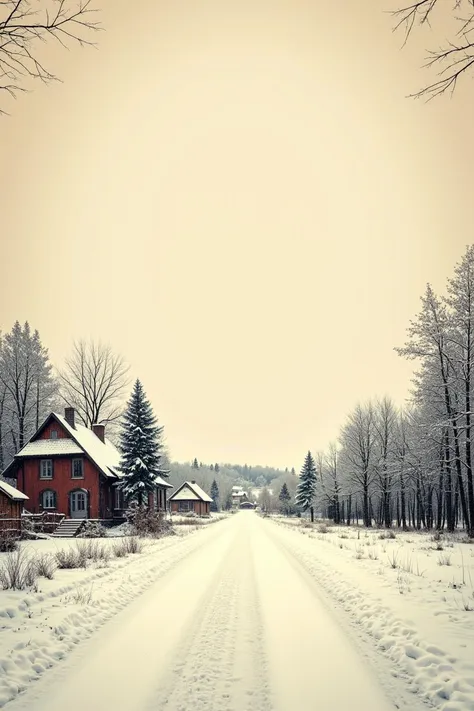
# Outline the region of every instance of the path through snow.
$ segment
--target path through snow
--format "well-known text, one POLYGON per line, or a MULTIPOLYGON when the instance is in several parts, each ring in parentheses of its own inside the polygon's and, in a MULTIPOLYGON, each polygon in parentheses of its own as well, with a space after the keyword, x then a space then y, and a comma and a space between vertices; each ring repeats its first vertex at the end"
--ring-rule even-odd
MULTIPOLYGON (((75 650, 64 664, 48 673, 7 707, 13 711, 80 711, 84 709, 124 711, 293 711, 299 709, 326 711, 387 711, 399 707, 388 701, 370 666, 320 598, 315 583, 295 559, 278 543, 267 523, 251 512, 243 512, 211 528, 199 549, 179 562, 90 639, 75 650)), ((413 696, 410 711, 418 711, 417 701, 413 696)))

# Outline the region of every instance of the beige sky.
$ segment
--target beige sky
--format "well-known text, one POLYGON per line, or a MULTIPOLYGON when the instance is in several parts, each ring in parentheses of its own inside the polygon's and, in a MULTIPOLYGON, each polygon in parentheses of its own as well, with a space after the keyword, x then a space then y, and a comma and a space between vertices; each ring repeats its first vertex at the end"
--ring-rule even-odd
POLYGON ((147 0, 131 17, 129 1, 102 0, 104 25, 99 50, 48 51, 64 83, 42 88, 8 106, 12 116, 1 119, 2 269, 0 327, 5 331, 16 318, 38 328, 54 362, 60 363, 76 337, 102 338, 124 355, 143 384, 166 431, 173 458, 300 467, 306 450, 326 447, 357 400, 388 393, 401 403, 408 392, 410 368, 392 350, 403 342, 427 280, 440 289, 471 238, 473 192, 472 81, 461 84, 457 95, 426 104, 404 98, 426 79, 418 69, 424 54, 424 38, 400 52, 401 36, 391 34, 391 21, 377 2, 302 0, 147 0))

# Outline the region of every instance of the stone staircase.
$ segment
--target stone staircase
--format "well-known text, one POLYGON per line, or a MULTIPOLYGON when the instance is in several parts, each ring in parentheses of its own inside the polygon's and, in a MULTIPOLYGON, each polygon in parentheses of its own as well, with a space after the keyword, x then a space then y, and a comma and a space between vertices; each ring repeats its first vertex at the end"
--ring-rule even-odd
POLYGON ((85 519, 67 519, 65 518, 56 529, 52 534, 52 537, 65 538, 73 538, 77 536, 84 523, 85 519))

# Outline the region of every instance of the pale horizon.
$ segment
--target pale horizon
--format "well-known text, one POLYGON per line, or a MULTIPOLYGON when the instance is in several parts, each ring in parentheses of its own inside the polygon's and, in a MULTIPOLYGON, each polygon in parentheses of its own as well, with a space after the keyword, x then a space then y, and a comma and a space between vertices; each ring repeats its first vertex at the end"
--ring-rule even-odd
POLYGON ((402 51, 402 35, 392 33, 393 20, 375 3, 338 3, 337 7, 303 1, 224 3, 215 1, 143 3, 134 16, 124 1, 103 0, 98 50, 46 48, 63 82, 36 88, 8 105, 9 116, 0 118, 1 130, 4 262, 2 269, 0 331, 9 331, 16 319, 38 329, 54 365, 60 366, 77 339, 96 339, 108 344, 130 364, 132 380, 139 377, 162 425, 172 460, 301 468, 306 451, 326 449, 357 402, 388 394, 401 406, 408 395, 413 366, 392 350, 405 342, 408 322, 416 316, 427 281, 440 293, 467 245, 471 243, 472 94, 470 81, 461 84, 451 100, 448 95, 427 103, 407 98, 428 76, 421 69, 427 33, 416 34, 402 51))

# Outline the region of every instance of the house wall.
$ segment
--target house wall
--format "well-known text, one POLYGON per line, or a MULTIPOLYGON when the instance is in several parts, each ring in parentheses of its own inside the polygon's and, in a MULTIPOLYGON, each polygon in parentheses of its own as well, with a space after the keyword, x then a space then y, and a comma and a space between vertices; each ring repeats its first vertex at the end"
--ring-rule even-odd
POLYGON ((30 498, 25 507, 33 513, 41 513, 43 509, 40 505, 40 494, 46 489, 50 489, 56 492, 56 509, 47 509, 69 516, 69 493, 74 490, 81 489, 87 490, 89 503, 88 518, 106 518, 101 513, 99 505, 99 484, 100 474, 96 467, 85 457, 83 457, 83 467, 84 477, 80 479, 72 479, 72 459, 78 458, 77 456, 53 457, 53 478, 49 480, 40 479, 40 458, 23 459, 18 472, 17 483, 18 489, 26 494, 30 498))
POLYGON ((52 430, 56 430, 58 433, 58 438, 71 438, 69 433, 56 421, 52 421, 44 428, 36 439, 50 439, 52 430))
MULTIPOLYGON (((194 500, 189 500, 189 510, 199 515, 205 515, 209 513, 209 502, 198 501, 194 500)), ((174 513, 179 513, 179 501, 172 500, 170 501, 171 511, 174 513)))
POLYGON ((2 492, 0 490, 0 517, 11 518, 20 518, 23 506, 24 501, 14 501, 12 500, 2 492))

